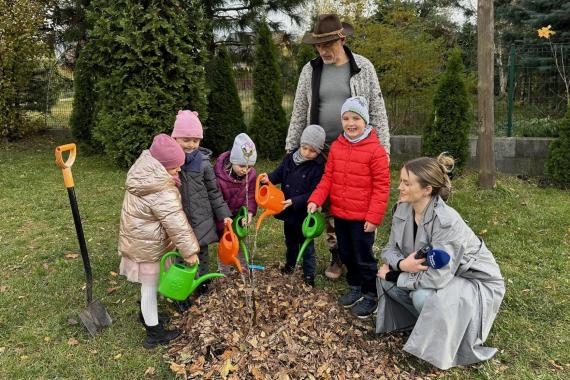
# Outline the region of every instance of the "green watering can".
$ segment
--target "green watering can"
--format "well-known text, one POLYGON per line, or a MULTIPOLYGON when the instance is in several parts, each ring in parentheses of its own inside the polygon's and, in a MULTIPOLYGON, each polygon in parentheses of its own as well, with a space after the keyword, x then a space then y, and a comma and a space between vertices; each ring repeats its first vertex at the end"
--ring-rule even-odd
POLYGON ((232 223, 232 227, 234 232, 238 238, 240 246, 245 258, 246 262, 249 267, 249 256, 247 248, 243 240, 247 236, 248 232, 246 225, 244 227, 244 221, 247 221, 248 215, 248 210, 246 206, 241 206, 232 223))
POLYGON ((166 297, 178 301, 183 301, 203 282, 212 278, 223 277, 225 275, 218 273, 210 273, 200 277, 196 278, 198 270, 198 264, 191 267, 178 263, 172 264, 166 272, 164 268, 166 259, 173 256, 182 257, 178 252, 167 252, 162 258, 160 262, 159 287, 158 291, 166 297))
POLYGON ((305 240, 302 245, 299 251, 295 265, 298 265, 302 258, 304 252, 307 247, 314 238, 316 238, 322 234, 324 230, 326 225, 324 216, 318 212, 308 214, 303 222, 302 227, 302 232, 305 238, 305 240))

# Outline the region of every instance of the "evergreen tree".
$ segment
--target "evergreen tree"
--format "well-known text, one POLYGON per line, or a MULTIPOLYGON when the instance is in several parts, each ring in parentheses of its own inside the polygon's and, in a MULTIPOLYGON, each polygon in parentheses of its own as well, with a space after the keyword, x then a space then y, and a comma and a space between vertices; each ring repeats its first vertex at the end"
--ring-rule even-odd
POLYGON ((434 109, 433 116, 433 121, 424 128, 422 142, 422 151, 425 156, 436 156, 440 153, 446 151, 456 159, 458 169, 464 167, 467 163, 469 155, 469 143, 468 138, 470 126, 469 121, 469 102, 463 74, 464 67, 461 61, 461 53, 460 49, 454 49, 449 58, 444 72, 437 88, 433 104, 434 109))
POLYGON ((208 121, 205 123, 206 129, 204 136, 204 145, 214 151, 214 154, 218 154, 230 148, 236 135, 246 130, 242 108, 236 85, 233 77, 232 66, 226 47, 220 47, 216 56, 210 60, 206 68, 207 81, 210 87, 210 92, 208 98, 208 121))
POLYGON ((566 187, 570 187, 570 108, 569 108, 560 126, 559 133, 559 137, 550 144, 549 149, 549 153, 545 165, 546 176, 557 184, 566 187))
POLYGON ((88 49, 82 49, 79 57, 75 64, 74 79, 74 91, 73 108, 70 120, 70 124, 73 137, 87 148, 93 151, 102 151, 101 144, 94 140, 92 135, 94 127, 95 106, 96 102, 94 89, 95 79, 92 66, 89 64, 88 49))
POLYGON ((249 128, 260 156, 271 159, 278 159, 283 155, 286 132, 286 120, 285 113, 282 107, 282 95, 276 49, 272 39, 272 35, 266 23, 260 23, 258 29, 258 36, 256 48, 256 56, 253 74, 254 100, 254 113, 252 122, 249 128))
POLYGON ((91 62, 97 75, 95 89, 97 94, 94 137, 103 144, 105 150, 120 166, 128 166, 150 145, 153 136, 159 133, 170 133, 178 110, 189 109, 198 111, 202 122, 206 121, 207 115, 206 102, 207 96, 204 67, 203 15, 199 0, 179 1, 150 0, 142 2, 131 0, 95 0, 89 15, 89 25, 94 25, 87 46, 90 50, 91 62))

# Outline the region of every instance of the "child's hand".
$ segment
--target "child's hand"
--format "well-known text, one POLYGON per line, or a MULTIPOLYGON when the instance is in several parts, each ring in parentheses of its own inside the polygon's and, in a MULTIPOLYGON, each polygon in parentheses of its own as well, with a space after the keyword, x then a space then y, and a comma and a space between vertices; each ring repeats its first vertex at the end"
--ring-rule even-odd
POLYGON ((317 211, 318 207, 316 203, 312 202, 309 202, 307 207, 307 211, 310 215, 311 214, 317 211))
POLYGON ((367 221, 366 221, 364 225, 364 232, 374 232, 376 230, 377 226, 376 224, 371 223, 367 221))
POLYGON ((227 217, 222 221, 224 221, 224 225, 229 224, 227 223, 231 224, 233 222, 232 218, 228 217, 227 217))
POLYGON ((284 207, 283 206, 283 210, 284 210, 288 207, 292 205, 292 200, 290 199, 288 199, 282 202, 282 203, 284 207))
POLYGON ((263 184, 265 184, 269 182, 268 176, 267 173, 262 173, 260 174, 259 175, 260 179, 260 183, 263 184))
POLYGON ((242 219, 242 226, 248 225, 252 223, 253 218, 253 214, 249 212, 248 213, 247 221, 246 219, 242 219))
POLYGON ((377 277, 378 277, 385 280, 386 276, 386 275, 390 270, 389 266, 387 264, 383 264, 381 268, 379 269, 377 273, 377 277))
POLYGON ((199 259, 197 254, 194 254, 189 257, 184 259, 185 263, 189 265, 189 266, 193 266, 197 264, 199 264, 199 259))

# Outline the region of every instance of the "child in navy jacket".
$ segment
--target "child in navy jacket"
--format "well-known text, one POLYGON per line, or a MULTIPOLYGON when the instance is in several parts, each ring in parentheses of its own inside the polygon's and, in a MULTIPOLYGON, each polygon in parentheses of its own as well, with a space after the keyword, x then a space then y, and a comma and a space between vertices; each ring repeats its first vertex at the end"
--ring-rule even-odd
MULTIPOLYGON (((307 214, 307 200, 320 181, 324 171, 325 161, 321 154, 324 144, 326 135, 324 129, 317 125, 309 125, 303 132, 300 142, 300 148, 287 155, 278 168, 268 175, 263 173, 262 183, 266 182, 267 178, 274 184, 281 184, 281 189, 285 195, 285 209, 275 217, 284 221, 284 230, 286 249, 286 261, 283 273, 292 273, 300 247, 304 241, 304 237, 302 233, 302 224, 307 214)), ((316 262, 314 245, 312 241, 303 254, 303 273, 305 283, 314 286, 314 282, 316 267, 316 262)))

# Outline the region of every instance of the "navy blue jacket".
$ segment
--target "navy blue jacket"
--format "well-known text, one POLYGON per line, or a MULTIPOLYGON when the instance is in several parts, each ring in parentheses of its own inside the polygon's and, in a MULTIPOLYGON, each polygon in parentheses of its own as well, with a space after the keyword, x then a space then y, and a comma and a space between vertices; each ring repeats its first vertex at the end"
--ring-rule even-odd
POLYGON ((309 160, 297 165, 293 161, 294 151, 285 157, 278 168, 268 175, 270 181, 274 184, 281 184, 281 189, 285 195, 285 199, 291 199, 293 204, 275 217, 288 223, 297 223, 301 224, 307 215, 307 201, 311 194, 318 184, 324 172, 325 161, 322 155, 318 155, 314 160, 309 160))

